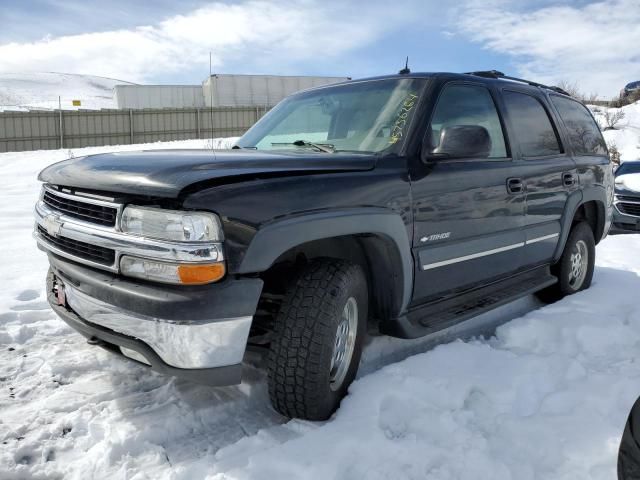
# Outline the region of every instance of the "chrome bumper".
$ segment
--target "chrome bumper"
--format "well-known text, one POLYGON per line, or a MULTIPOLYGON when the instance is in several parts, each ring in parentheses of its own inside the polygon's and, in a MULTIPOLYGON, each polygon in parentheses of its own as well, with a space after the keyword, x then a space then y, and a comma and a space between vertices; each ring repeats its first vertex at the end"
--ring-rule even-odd
MULTIPOLYGON (((111 305, 91 297, 76 289, 70 283, 64 283, 64 289, 68 306, 82 319, 91 323, 140 340, 146 344, 169 366, 184 369, 202 369, 239 364, 243 359, 252 320, 251 316, 203 321, 170 321, 122 311, 117 306, 111 305)), ((123 348, 122 353, 135 359, 141 360, 123 348)))

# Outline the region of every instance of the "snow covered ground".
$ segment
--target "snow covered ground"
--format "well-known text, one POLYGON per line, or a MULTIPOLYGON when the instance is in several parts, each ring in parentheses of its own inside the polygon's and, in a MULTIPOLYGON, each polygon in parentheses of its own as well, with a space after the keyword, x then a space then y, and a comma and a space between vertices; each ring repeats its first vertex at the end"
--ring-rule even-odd
POLYGON ((132 84, 125 81, 97 76, 45 72, 41 73, 0 73, 0 110, 59 109, 58 97, 60 96, 63 110, 74 110, 79 108, 88 109, 116 108, 113 92, 114 86, 118 84, 132 84), (81 106, 73 106, 72 100, 81 100, 81 106))
POLYGON ((608 145, 615 145, 620 152, 621 156, 621 161, 627 161, 640 160, 640 101, 633 104, 618 109, 592 106, 589 106, 603 130, 606 125, 603 117, 606 110, 612 114, 619 111, 624 112, 624 118, 617 124, 615 129, 606 130, 602 133, 608 145))
MULTIPOLYGON (((40 189, 35 176, 42 167, 68 156, 68 150, 0 154, 0 224, 2 231, 0 262, 0 478, 131 479, 359 479, 614 479, 617 447, 629 409, 640 393, 640 264, 638 236, 609 237, 599 246, 593 288, 542 309, 530 298, 502 310, 501 316, 514 319, 497 329, 494 337, 449 342, 432 349, 433 341, 406 342, 378 337, 366 347, 364 375, 356 381, 335 417, 326 423, 287 421, 270 409, 259 359, 245 368, 247 381, 238 387, 212 388, 163 377, 87 344, 48 309, 43 286, 48 261, 31 240, 32 208, 40 189), (407 344, 415 355, 377 370, 407 344)), ((203 148, 203 140, 142 146, 146 148, 203 148)), ((114 146, 74 150, 74 156, 113 150, 114 146)), ((501 315, 485 316, 487 326, 501 315)), ((230 146, 232 140, 218 140, 218 146, 230 146)))

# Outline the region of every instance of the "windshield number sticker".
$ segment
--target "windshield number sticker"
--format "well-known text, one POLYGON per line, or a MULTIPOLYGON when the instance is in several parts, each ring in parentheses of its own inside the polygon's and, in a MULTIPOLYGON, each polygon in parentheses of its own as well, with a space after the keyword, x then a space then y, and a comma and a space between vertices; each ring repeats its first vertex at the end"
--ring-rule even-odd
POLYGON ((404 101, 392 128, 389 143, 394 144, 398 142, 402 137, 404 128, 406 125, 408 117, 411 111, 415 105, 418 97, 417 94, 409 93, 404 101))

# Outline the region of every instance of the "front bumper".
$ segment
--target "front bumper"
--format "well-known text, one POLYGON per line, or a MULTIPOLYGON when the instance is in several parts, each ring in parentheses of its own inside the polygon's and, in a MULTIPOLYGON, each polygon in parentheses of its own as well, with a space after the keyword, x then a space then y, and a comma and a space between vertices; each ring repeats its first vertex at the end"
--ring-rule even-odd
POLYGON ((262 287, 261 279, 228 279, 221 283, 197 287, 160 286, 133 281, 66 261, 50 254, 51 269, 47 281, 49 302, 56 313, 72 327, 97 344, 146 364, 159 372, 211 385, 230 385, 241 381, 241 364, 245 351, 250 328, 262 287), (60 305, 56 291, 61 285, 64 289, 65 305, 60 305))

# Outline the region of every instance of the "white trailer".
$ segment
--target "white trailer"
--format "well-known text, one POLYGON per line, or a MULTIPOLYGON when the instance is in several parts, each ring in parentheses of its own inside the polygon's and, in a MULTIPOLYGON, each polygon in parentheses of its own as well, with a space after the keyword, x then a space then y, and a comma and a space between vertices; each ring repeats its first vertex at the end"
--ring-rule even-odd
POLYGON ((118 109, 139 109, 178 108, 201 108, 205 106, 202 87, 197 85, 116 85, 114 88, 114 96, 116 103, 118 109))
POLYGON ((264 75, 250 75, 216 74, 207 78, 202 85, 205 103, 206 107, 249 106, 273 106, 285 97, 298 91, 314 87, 351 80, 349 77, 284 76, 264 75))

